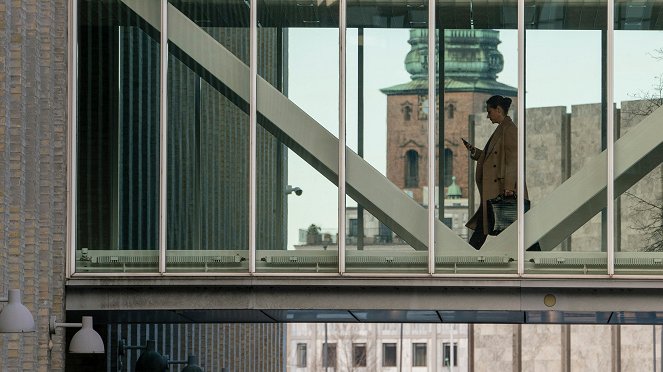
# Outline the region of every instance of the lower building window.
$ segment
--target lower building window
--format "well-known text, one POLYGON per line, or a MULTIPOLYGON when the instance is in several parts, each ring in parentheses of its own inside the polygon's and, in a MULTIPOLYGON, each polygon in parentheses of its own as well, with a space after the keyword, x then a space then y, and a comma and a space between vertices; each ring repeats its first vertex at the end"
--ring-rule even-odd
POLYGON ((297 345, 296 366, 299 367, 307 367, 307 345, 304 343, 298 343, 297 345))
POLYGON ((322 364, 323 368, 336 368, 336 362, 337 358, 336 351, 336 343, 323 343, 322 352, 322 364))
POLYGON ((444 366, 457 366, 457 360, 458 362, 457 353, 457 344, 453 342, 453 349, 451 344, 449 343, 443 343, 443 360, 444 366))
POLYGON ((413 343, 412 354, 412 367, 426 367, 427 351, 427 343, 413 343))
POLYGON ((364 343, 357 343, 353 344, 353 367, 366 367, 366 344, 364 343))
POLYGON ((396 343, 383 343, 382 364, 383 367, 397 367, 397 347, 396 343))

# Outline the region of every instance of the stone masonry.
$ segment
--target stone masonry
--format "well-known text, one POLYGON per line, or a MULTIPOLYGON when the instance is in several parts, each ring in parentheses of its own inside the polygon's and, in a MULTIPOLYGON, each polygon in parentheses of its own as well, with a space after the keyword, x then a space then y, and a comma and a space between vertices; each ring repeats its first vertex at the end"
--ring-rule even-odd
POLYGON ((64 359, 63 330, 53 337, 53 349, 49 351, 49 315, 54 315, 62 322, 64 313, 65 241, 66 231, 67 97, 67 1, 61 0, 43 1, 25 0, 21 1, 5 1, 0 4, 0 121, 0 227, 0 296, 6 296, 10 288, 22 289, 22 300, 35 317, 37 332, 26 334, 0 334, 0 371, 62 371, 64 359))

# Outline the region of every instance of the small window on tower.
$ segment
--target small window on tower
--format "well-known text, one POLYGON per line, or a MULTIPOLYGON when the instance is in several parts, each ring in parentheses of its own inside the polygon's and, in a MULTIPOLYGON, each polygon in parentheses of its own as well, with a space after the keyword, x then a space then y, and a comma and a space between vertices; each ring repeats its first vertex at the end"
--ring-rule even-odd
POLYGON ((452 119, 454 118, 454 113, 456 110, 456 106, 452 103, 448 103, 446 107, 447 117, 447 118, 452 119))
POLYGON ((448 186, 452 183, 453 169, 453 153, 451 149, 445 147, 444 152, 444 173, 443 177, 444 187, 448 186))
POLYGON ((410 121, 411 119, 413 109, 412 108, 412 104, 409 103, 409 102, 405 102, 407 103, 402 104, 402 108, 401 111, 403 114, 403 120, 406 121, 410 121))
POLYGON ((418 153, 414 150, 410 150, 406 152, 405 161, 405 187, 407 188, 418 187, 419 183, 418 174, 418 163, 419 157, 418 153))

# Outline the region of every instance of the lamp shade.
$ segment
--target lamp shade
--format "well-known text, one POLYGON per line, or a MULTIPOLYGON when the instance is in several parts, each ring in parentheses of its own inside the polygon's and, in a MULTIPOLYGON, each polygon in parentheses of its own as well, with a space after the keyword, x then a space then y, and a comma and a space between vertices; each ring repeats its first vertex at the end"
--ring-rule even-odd
POLYGON ((20 296, 20 290, 16 289, 10 289, 8 296, 8 303, 4 306, 0 312, 0 333, 14 333, 31 332, 35 331, 35 325, 33 316, 27 308, 21 303, 20 296))
POLYGON ((168 360, 159 353, 155 351, 156 345, 154 340, 146 340, 146 349, 140 356, 136 361, 135 370, 137 372, 164 372, 168 370, 168 360))
POLYGON ((70 343, 69 352, 74 353, 104 353, 105 351, 103 342, 101 336, 92 328, 93 321, 91 316, 82 316, 82 327, 73 337, 70 343))
POLYGON ((193 356, 188 356, 187 365, 187 366, 182 369, 181 372, 204 372, 202 368, 201 367, 197 365, 197 357, 192 355, 193 356))

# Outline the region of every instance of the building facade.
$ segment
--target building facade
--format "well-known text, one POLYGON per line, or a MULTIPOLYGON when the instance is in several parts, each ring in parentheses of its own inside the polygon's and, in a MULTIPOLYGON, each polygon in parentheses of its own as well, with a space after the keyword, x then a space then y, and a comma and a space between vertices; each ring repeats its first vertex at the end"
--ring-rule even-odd
MULTIPOLYGON (((426 7, 409 3, 379 4, 324 2, 318 4, 229 1, 6 1, 0 5, 0 175, 0 269, 2 298, 9 289, 19 289, 36 322, 36 333, 0 334, 0 370, 54 371, 113 368, 115 338, 129 334, 140 344, 148 334, 161 344, 160 352, 179 357, 192 352, 219 356, 205 361, 207 369, 263 370, 248 354, 272 349, 259 361, 283 369, 285 322, 442 323, 410 336, 410 364, 440 365, 440 343, 450 323, 503 323, 467 333, 467 354, 483 349, 490 358, 468 357, 468 370, 484 368, 478 362, 503 358, 505 368, 527 369, 526 359, 512 357, 514 352, 532 347, 518 323, 547 323, 531 332, 529 339, 552 345, 541 333, 553 333, 579 347, 550 350, 581 350, 587 343, 559 324, 584 323, 605 325, 585 333, 608 344, 642 352, 648 329, 632 332, 620 324, 660 324, 661 259, 659 230, 648 225, 660 206, 661 110, 647 105, 656 99, 626 103, 612 95, 637 69, 615 69, 611 57, 630 54, 620 37, 633 37, 633 44, 650 42, 661 30, 661 6, 657 1, 639 6, 611 1, 604 4, 538 4, 519 13, 525 2, 496 5, 491 2, 438 3, 438 17, 430 19, 426 7), (604 72, 593 86, 601 98, 569 109, 519 105, 515 116, 526 135, 519 142, 526 178, 531 183, 535 206, 524 217, 522 223, 489 241, 487 251, 475 252, 423 202, 425 188, 444 192, 446 177, 467 168, 468 179, 457 178, 469 208, 473 205, 469 167, 451 160, 450 166, 411 165, 435 145, 435 116, 455 121, 463 92, 435 110, 418 89, 393 95, 393 116, 404 122, 407 114, 417 130, 428 133, 408 141, 393 137, 393 176, 379 172, 359 151, 347 150, 345 131, 347 74, 340 66, 336 82, 325 87, 338 99, 338 107, 324 100, 316 106, 332 107, 331 130, 288 97, 288 31, 302 28, 338 30, 331 59, 344 66, 347 29, 411 29, 417 51, 409 56, 410 69, 430 87, 437 86, 425 60, 438 42, 423 30, 451 30, 449 45, 463 45, 459 54, 478 53, 494 74, 500 64, 494 30, 513 30, 521 43, 537 35, 529 30, 552 30, 558 39, 547 47, 574 42, 576 36, 565 31, 592 31, 592 46, 600 46, 593 70, 604 72), (337 243, 308 253, 285 249, 286 179, 290 156, 289 149, 311 167, 310 176, 321 176, 332 183, 339 224, 337 243), (348 245, 346 197, 350 197, 407 244, 406 249, 363 252, 348 245), (96 331, 104 334, 106 355, 78 356, 66 353, 73 330, 50 333, 49 318, 75 323, 83 315, 94 315, 96 331), (479 33, 490 42, 475 50, 457 40, 479 33), (189 337, 226 347, 199 348, 189 337), (524 252, 524 247, 539 241, 545 252, 524 252), (637 223, 625 217, 629 213, 645 219, 637 223)), ((518 100, 525 100, 525 71, 538 63, 522 46, 509 57, 518 61, 518 100)), ((563 354, 561 367, 596 354, 601 371, 608 367, 599 353, 563 354)), ((456 131, 436 134, 453 159, 456 131)), ((483 96, 471 93, 472 106, 462 111, 483 116, 483 96)), ((368 332, 350 360, 368 360, 368 332)), ((473 138, 478 144, 487 132, 476 119, 473 138)), ((632 365, 623 358, 609 366, 626 370, 632 365)), ((446 51, 441 63, 459 60, 455 53, 446 51)), ((356 350, 338 345, 337 354, 356 350)))

